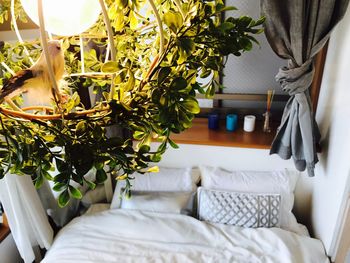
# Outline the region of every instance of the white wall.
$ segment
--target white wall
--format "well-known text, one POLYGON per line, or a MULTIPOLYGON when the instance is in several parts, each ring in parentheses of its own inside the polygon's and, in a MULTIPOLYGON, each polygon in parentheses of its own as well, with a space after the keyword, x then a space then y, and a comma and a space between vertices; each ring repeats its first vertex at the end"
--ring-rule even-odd
POLYGON ((314 182, 312 221, 315 235, 323 241, 329 255, 333 255, 333 244, 336 236, 339 214, 342 209, 342 201, 349 190, 347 188, 350 171, 350 26, 350 12, 348 11, 345 18, 333 33, 330 41, 317 112, 317 118, 323 138, 323 152, 319 156, 320 162, 316 167, 316 179, 314 182))

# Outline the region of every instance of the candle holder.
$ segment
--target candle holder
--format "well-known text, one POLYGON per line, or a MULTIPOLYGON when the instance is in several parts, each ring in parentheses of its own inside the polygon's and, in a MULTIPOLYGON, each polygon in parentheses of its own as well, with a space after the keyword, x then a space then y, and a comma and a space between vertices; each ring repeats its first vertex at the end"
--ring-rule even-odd
POLYGON ((226 130, 232 132, 236 130, 237 128, 237 124, 238 116, 235 114, 228 114, 226 117, 226 130))
POLYGON ((270 133, 271 131, 270 123, 271 115, 270 111, 266 111, 263 115, 264 117, 263 132, 270 133))
POLYGON ((244 118, 243 130, 246 132, 253 132, 255 128, 255 123, 256 117, 253 115, 246 115, 244 118))
POLYGON ((218 130, 219 128, 219 114, 215 113, 210 113, 208 116, 208 128, 212 130, 218 130))

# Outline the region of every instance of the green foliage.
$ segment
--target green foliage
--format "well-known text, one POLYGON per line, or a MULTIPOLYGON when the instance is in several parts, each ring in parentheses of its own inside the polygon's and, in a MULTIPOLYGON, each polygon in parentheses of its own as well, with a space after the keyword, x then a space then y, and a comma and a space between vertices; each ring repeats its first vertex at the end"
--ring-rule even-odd
MULTIPOLYGON (((67 78, 69 89, 73 91, 63 109, 71 117, 50 121, 23 121, 4 114, 0 115, 1 126, 0 133, 4 139, 0 141, 0 179, 8 172, 24 175, 31 175, 36 187, 40 187, 45 179, 55 182, 53 189, 60 192, 59 205, 63 207, 69 202, 70 198, 83 198, 80 190, 72 186, 73 182, 93 188, 107 179, 107 173, 118 175, 117 179, 127 181, 127 192, 134 172, 147 172, 151 162, 158 162, 169 145, 174 148, 179 148, 170 138, 171 133, 179 133, 190 127, 193 119, 200 111, 195 95, 197 91, 210 97, 220 85, 217 81, 220 72, 224 66, 225 57, 231 54, 238 56, 252 49, 253 43, 257 43, 254 35, 262 32, 263 17, 256 21, 247 16, 226 18, 224 22, 218 18, 221 13, 236 8, 224 6, 222 0, 202 1, 189 0, 182 4, 185 18, 181 16, 173 2, 169 0, 156 1, 161 18, 165 25, 165 38, 166 44, 163 54, 159 54, 159 39, 155 22, 145 18, 138 13, 145 1, 135 0, 107 0, 108 11, 113 29, 117 52, 116 61, 104 63, 107 37, 102 17, 88 33, 94 36, 85 40, 86 44, 94 48, 85 51, 85 66, 87 71, 114 73, 114 97, 110 97, 112 78, 67 78), (98 112, 94 115, 80 116, 74 113, 84 108, 76 91, 79 87, 92 89, 96 93, 101 93, 104 98, 92 107, 98 112), (131 136, 111 135, 107 131, 115 125, 131 136), (96 171, 96 178, 89 182, 85 177, 86 173, 92 169, 96 171), (160 146, 155 151, 151 150, 150 145, 152 140, 160 141, 160 146), (211 81, 204 86, 199 83, 199 77, 210 77, 211 81), (110 109, 107 113, 97 111, 106 106, 110 109), (55 176, 50 175, 55 166, 59 173, 55 176), (133 145, 133 139, 138 141, 133 145)), ((30 67, 29 62, 23 51, 23 44, 1 43, 0 48, 0 62, 5 61, 7 65, 15 71, 30 67)), ((77 37, 64 38, 66 69, 67 74, 79 72, 81 67, 79 41, 77 37)), ((39 42, 31 43, 24 43, 34 59, 41 53, 39 42)), ((0 23, 8 18, 9 0, 0 8, 0 23)), ((0 85, 12 76, 1 66, 0 75, 0 85)), ((20 6, 15 9, 21 14, 20 6)), ((16 102, 21 103, 20 96, 16 102)))

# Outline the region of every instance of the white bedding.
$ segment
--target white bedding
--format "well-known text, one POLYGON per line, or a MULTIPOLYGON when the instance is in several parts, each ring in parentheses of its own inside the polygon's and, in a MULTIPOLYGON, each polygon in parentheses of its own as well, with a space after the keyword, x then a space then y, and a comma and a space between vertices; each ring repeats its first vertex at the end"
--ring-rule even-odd
POLYGON ((300 263, 306 262, 323 263, 329 262, 326 256, 321 241, 305 236, 301 236, 278 228, 264 228, 256 229, 242 228, 225 225, 213 225, 201 222, 191 217, 183 215, 163 213, 156 213, 116 209, 85 215, 75 219, 60 231, 55 240, 53 245, 42 262, 46 263, 87 262, 135 262, 139 263, 146 262, 176 262, 180 263, 195 262, 215 263, 220 262, 266 262, 287 263, 291 262, 300 263))

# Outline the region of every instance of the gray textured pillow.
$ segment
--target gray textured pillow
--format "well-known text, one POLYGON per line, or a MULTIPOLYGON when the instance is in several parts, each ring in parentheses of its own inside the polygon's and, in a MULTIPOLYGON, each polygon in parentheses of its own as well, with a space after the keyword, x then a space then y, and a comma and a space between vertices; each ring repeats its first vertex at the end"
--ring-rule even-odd
POLYGON ((280 223, 280 212, 281 196, 278 194, 260 194, 250 193, 232 192, 217 190, 206 189, 202 187, 198 189, 198 214, 199 220, 215 223, 228 224, 243 227, 249 227, 253 228, 262 227, 279 227, 280 223))

